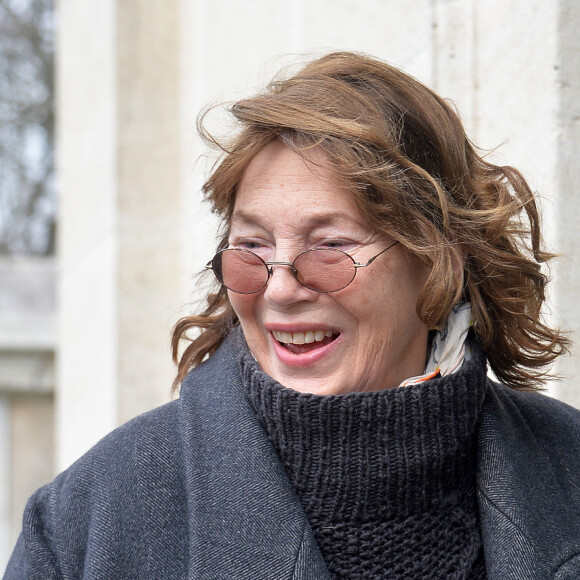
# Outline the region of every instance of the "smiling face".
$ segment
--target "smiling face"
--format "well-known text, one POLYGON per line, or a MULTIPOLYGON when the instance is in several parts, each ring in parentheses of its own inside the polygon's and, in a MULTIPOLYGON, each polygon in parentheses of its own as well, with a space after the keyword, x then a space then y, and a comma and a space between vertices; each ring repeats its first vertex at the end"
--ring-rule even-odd
MULTIPOLYGON (((243 295, 229 291, 229 299, 238 316, 247 342, 262 369, 284 386, 303 392, 322 394, 340 394, 353 391, 378 390, 398 386, 404 379, 424 373, 428 330, 416 314, 417 297, 426 277, 425 267, 400 244, 396 244, 368 267, 358 269, 354 281, 344 289, 330 294, 321 294, 301 286, 286 266, 274 266, 273 274, 265 289, 255 294, 243 295)), ((358 262, 363 263, 393 242, 367 226, 349 195, 325 169, 309 167, 301 157, 278 141, 263 148, 249 164, 238 187, 231 225, 229 247, 251 250, 267 261, 291 262, 303 251, 316 248, 337 248, 350 254, 358 262)))

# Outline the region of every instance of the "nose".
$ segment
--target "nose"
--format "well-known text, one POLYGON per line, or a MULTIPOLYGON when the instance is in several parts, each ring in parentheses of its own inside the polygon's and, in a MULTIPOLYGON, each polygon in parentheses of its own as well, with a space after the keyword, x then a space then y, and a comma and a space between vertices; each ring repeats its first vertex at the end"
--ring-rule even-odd
POLYGON ((317 299, 318 293, 312 290, 306 288, 299 283, 295 277, 290 266, 278 264, 271 266, 272 272, 268 284, 265 289, 264 294, 265 299, 273 305, 280 307, 286 307, 295 303, 305 301, 312 301, 317 299))

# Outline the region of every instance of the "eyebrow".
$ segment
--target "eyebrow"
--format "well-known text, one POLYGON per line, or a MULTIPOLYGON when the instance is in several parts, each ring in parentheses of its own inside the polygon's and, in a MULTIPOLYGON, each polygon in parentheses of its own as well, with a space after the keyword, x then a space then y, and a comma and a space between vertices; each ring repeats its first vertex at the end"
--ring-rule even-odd
MULTIPOLYGON (((361 227, 365 227, 357 221, 342 213, 336 212, 326 212, 303 216, 299 216, 298 221, 301 227, 321 227, 340 224, 345 222, 354 223, 361 227)), ((258 215, 245 212, 240 210, 235 212, 231 219, 231 224, 238 223, 248 225, 256 225, 268 229, 268 226, 262 218, 258 215)))

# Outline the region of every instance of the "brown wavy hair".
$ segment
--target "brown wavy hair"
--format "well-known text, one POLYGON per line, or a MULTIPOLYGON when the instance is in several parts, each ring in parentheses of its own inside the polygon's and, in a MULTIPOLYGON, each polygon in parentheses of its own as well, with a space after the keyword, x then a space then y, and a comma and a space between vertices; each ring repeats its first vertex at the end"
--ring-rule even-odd
MULTIPOLYGON (((377 59, 356 53, 336 52, 313 61, 289 78, 276 78, 261 94, 235 103, 230 110, 241 128, 228 144, 219 143, 203 129, 203 117, 199 125, 203 138, 222 149, 222 158, 202 189, 206 198, 223 221, 223 235, 218 249, 225 248, 238 185, 248 164, 265 145, 277 139, 313 163, 311 151, 324 151, 325 168, 344 183, 367 222, 376 230, 389 235, 428 265, 429 275, 418 298, 417 311, 420 319, 432 329, 441 328, 454 304, 462 299, 470 301, 475 322, 474 331, 496 376, 506 385, 515 389, 539 388, 548 376, 548 365, 567 349, 568 339, 557 329, 550 328, 541 317, 547 279, 540 265, 554 256, 543 250, 537 205, 532 192, 522 175, 512 167, 495 165, 484 159, 466 137, 461 121, 452 106, 414 78, 377 59)), ((172 341, 173 356, 178 365, 176 388, 191 369, 213 354, 237 320, 223 288, 207 296, 207 308, 199 315, 183 317, 175 326, 172 341), (180 358, 179 349, 182 339, 190 341, 180 358), (194 340, 187 337, 192 328, 202 331, 194 340)))

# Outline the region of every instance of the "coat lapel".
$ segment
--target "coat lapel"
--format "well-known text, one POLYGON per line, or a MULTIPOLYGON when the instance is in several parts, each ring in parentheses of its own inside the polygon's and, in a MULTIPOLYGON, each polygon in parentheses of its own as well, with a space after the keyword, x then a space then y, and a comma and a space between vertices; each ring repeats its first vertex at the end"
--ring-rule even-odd
POLYGON ((236 333, 231 333, 217 353, 190 374, 182 386, 181 413, 190 541, 188 578, 196 580, 222 578, 278 580, 284 578, 328 580, 329 575, 313 536, 312 530, 278 457, 247 401, 241 383, 236 333))
POLYGON ((489 580, 544 580, 554 578, 580 578, 580 474, 578 440, 571 425, 579 420, 571 416, 575 412, 546 397, 527 393, 508 392, 500 386, 491 384, 482 412, 478 437, 478 493, 482 532, 488 576, 489 580), (569 425, 569 432, 558 432, 561 425, 569 425), (567 423, 565 413, 571 413, 567 423))

